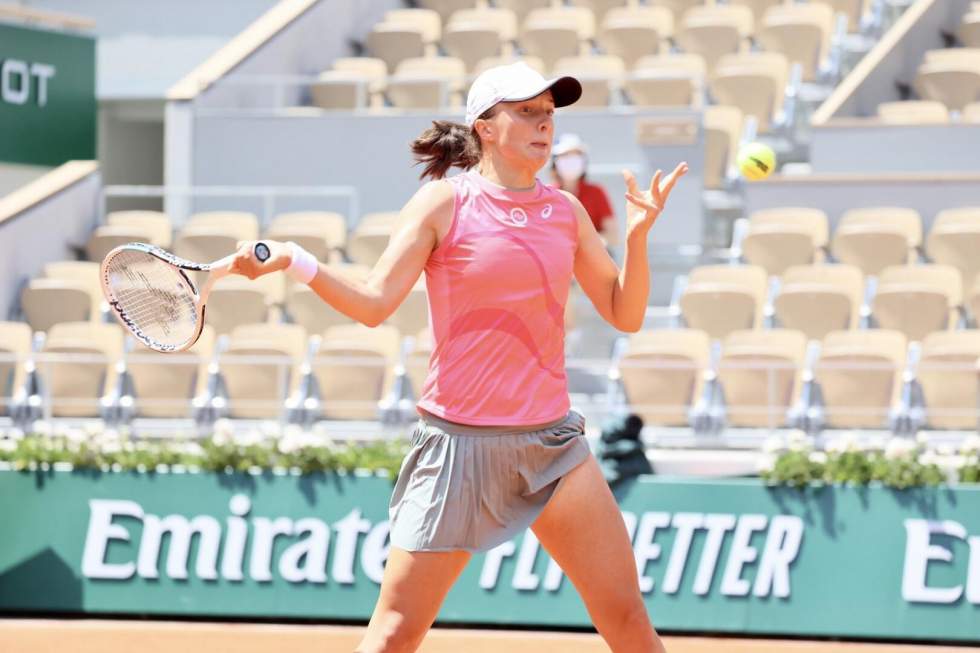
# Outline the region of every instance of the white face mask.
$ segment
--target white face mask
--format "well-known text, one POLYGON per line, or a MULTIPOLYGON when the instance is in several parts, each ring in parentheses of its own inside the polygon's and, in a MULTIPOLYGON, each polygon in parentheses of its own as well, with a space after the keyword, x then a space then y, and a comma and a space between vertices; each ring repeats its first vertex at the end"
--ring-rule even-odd
POLYGON ((562 182, 569 183, 577 181, 584 175, 586 169, 586 164, 585 157, 580 154, 568 154, 555 158, 555 165, 556 171, 562 182))

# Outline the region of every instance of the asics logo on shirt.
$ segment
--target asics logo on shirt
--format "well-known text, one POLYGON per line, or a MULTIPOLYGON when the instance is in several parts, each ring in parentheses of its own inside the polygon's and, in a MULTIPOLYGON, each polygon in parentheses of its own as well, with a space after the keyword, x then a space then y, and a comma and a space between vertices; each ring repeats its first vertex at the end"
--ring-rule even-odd
POLYGON ((541 218, 544 220, 549 220, 552 214, 553 208, 551 204, 547 204, 541 213, 541 218))

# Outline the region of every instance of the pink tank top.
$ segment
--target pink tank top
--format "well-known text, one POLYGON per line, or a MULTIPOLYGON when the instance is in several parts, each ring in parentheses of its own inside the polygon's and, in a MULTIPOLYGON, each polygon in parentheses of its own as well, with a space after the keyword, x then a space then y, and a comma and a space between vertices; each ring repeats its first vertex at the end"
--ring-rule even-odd
POLYGON ((562 418, 570 409, 564 363, 564 310, 573 273, 573 262, 578 239, 577 220, 570 202, 557 190, 537 181, 534 190, 510 191, 487 180, 474 169, 448 179, 456 192, 452 226, 428 260, 425 270, 434 346, 419 407, 443 419, 469 425, 532 425, 562 418))

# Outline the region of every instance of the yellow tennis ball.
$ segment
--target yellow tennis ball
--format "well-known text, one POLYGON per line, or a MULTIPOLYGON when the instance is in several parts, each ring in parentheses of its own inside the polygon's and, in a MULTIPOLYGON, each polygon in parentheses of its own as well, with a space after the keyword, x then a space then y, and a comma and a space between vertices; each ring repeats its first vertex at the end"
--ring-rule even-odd
POLYGON ((740 171, 745 178, 752 181, 757 181, 767 178, 774 171, 776 163, 775 154, 771 147, 759 142, 752 142, 742 147, 738 154, 737 163, 740 171))

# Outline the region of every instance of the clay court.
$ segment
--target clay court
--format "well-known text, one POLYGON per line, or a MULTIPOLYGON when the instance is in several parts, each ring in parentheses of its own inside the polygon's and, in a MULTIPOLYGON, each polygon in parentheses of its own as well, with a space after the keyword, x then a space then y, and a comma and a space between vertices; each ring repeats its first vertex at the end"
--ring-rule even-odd
MULTIPOLYGON (((351 652, 362 632, 360 627, 159 622, 24 620, 0 620, 0 651, 7 653, 169 653, 263 653, 275 650, 297 653, 351 652)), ((544 632, 513 632, 438 628, 431 632, 419 653, 566 653, 601 653, 609 650, 597 635, 544 632)), ((695 637, 665 637, 669 653, 962 653, 980 650, 976 647, 959 647, 749 639, 734 639, 695 637)))

